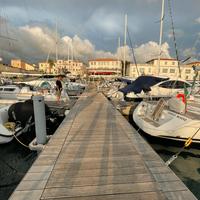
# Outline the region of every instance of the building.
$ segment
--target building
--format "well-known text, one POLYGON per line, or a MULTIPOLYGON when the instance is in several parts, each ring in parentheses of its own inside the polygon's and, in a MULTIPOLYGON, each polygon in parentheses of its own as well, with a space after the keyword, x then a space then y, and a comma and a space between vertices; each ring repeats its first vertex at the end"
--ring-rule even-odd
POLYGON ((82 62, 73 60, 57 60, 57 62, 43 62, 39 63, 39 70, 45 73, 53 74, 64 73, 70 73, 70 75, 77 77, 77 76, 82 77, 86 75, 87 74, 86 65, 82 62))
POLYGON ((89 60, 88 74, 90 77, 91 78, 99 78, 110 79, 120 77, 122 74, 122 63, 120 60, 109 58, 96 58, 98 59, 89 60))
MULTIPOLYGON (((179 77, 179 73, 178 62, 176 59, 175 59, 164 58, 160 59, 160 69, 159 66, 159 60, 157 59, 153 59, 149 61, 144 64, 137 64, 137 68, 135 64, 130 64, 130 66, 127 70, 127 74, 128 76, 136 78, 138 75, 138 71, 140 76, 141 75, 143 74, 146 75, 155 75, 160 74, 158 75, 176 79, 177 78, 179 77)), ((187 80, 193 80, 194 74, 194 72, 191 64, 180 64, 180 66, 181 78, 187 80)))
POLYGON ((11 62, 11 66, 17 68, 29 71, 34 71, 35 69, 36 68, 32 65, 25 62, 20 59, 12 59, 11 62))
POLYGON ((51 74, 58 74, 58 71, 54 62, 49 63, 51 62, 41 62, 37 64, 39 65, 39 71, 44 73, 51 74))
POLYGON ((71 76, 79 77, 83 77, 87 75, 87 69, 86 64, 83 63, 83 62, 75 60, 57 60, 57 64, 56 62, 57 68, 58 68, 60 72, 66 72, 70 73, 71 76))

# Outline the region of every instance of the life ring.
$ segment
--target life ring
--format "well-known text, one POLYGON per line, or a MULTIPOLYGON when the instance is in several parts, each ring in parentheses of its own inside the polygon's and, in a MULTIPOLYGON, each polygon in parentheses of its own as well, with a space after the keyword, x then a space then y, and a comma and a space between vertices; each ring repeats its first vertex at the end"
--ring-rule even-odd
POLYGON ((176 98, 180 99, 181 98, 183 103, 187 104, 186 103, 186 98, 185 94, 181 93, 178 93, 176 96, 176 98))

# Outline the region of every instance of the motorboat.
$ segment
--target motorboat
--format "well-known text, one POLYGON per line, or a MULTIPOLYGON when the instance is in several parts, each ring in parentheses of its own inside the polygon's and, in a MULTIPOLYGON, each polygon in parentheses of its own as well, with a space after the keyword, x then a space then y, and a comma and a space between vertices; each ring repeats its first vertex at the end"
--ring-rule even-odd
MULTIPOLYGON (((57 98, 55 88, 56 88, 56 84, 55 81, 51 80, 47 80, 43 79, 44 80, 37 80, 24 83, 20 83, 11 85, 6 85, 0 86, 0 102, 4 103, 5 100, 8 100, 10 103, 10 100, 13 100, 12 104, 13 103, 17 101, 23 101, 29 99, 34 95, 43 95, 44 97, 45 102, 48 103, 57 102, 57 98)), ((63 89, 61 93, 61 95, 60 102, 61 102, 65 103, 69 101, 69 97, 65 89, 63 89)))
POLYGON ((64 90, 66 91, 69 96, 75 96, 79 95, 85 90, 86 86, 86 84, 74 82, 67 81, 63 84, 65 84, 64 90))
POLYGON ((124 82, 123 82, 116 81, 112 83, 109 88, 110 88, 105 94, 109 99, 116 100, 122 100, 122 101, 124 100, 124 96, 123 92, 120 91, 120 89, 125 87, 126 83, 124 82))
POLYGON ((11 85, 4 85, 0 86, 0 99, 17 99, 17 93, 18 95, 21 89, 19 85, 15 85, 13 84, 11 85))

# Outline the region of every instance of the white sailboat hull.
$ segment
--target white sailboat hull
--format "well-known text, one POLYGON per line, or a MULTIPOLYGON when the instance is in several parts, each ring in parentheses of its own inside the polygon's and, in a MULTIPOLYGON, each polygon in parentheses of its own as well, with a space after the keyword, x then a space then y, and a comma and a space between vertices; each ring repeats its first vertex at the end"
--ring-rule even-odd
MULTIPOLYGON (((146 133, 152 136, 161 138, 165 138, 174 140, 179 141, 186 141, 188 138, 193 136, 198 130, 200 126, 200 120, 198 119, 192 119, 188 117, 181 114, 176 113, 172 111, 164 109, 160 118, 158 121, 153 120, 151 115, 153 110, 155 106, 146 102, 141 102, 137 107, 133 113, 133 119, 137 126, 146 133)), ((193 142, 196 143, 200 143, 200 130, 193 138, 193 142)))

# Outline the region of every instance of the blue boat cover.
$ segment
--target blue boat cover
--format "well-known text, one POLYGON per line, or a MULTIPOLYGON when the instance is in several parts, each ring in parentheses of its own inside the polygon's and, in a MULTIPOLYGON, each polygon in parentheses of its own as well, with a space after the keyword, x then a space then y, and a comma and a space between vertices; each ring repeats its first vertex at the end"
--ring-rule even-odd
POLYGON ((157 83, 170 79, 168 78, 164 78, 152 76, 148 76, 144 75, 146 76, 142 75, 144 76, 139 76, 135 81, 128 85, 123 88, 119 89, 119 91, 121 91, 125 95, 131 92, 135 92, 133 93, 137 94, 142 92, 142 90, 145 92, 151 91, 150 87, 152 87, 152 86, 157 84, 157 83))

